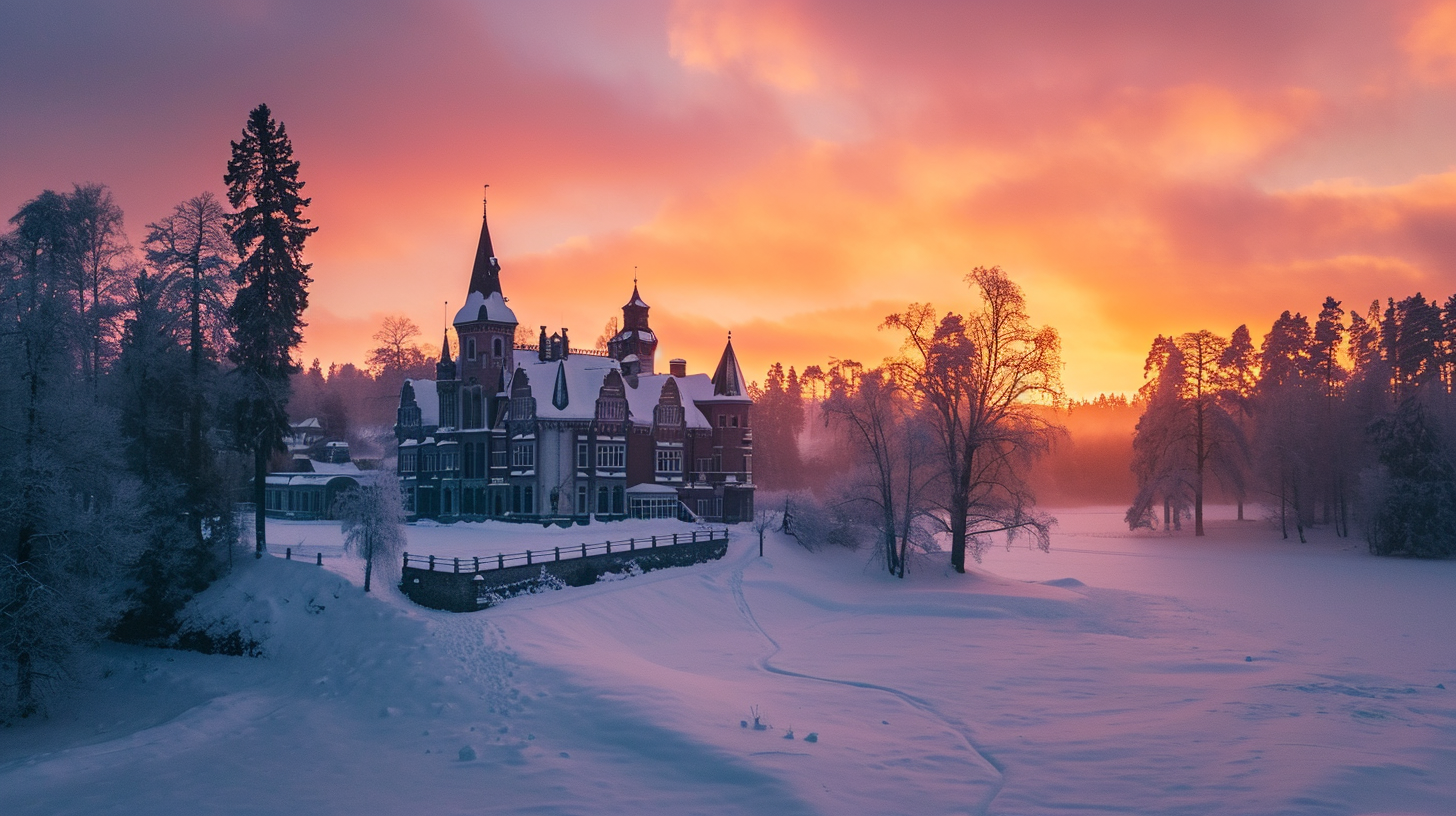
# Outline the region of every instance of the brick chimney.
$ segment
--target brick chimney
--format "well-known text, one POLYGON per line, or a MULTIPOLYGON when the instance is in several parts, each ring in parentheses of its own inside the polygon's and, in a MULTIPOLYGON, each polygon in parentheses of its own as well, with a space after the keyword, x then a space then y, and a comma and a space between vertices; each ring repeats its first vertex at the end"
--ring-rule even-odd
POLYGON ((687 377, 686 366, 686 360, 682 358, 675 358, 670 361, 670 375, 674 377, 687 377))

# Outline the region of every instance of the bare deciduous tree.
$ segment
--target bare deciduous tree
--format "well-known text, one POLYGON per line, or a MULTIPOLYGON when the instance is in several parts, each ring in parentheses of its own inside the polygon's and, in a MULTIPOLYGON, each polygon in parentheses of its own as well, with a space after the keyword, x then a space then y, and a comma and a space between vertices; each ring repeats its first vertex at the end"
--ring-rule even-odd
POLYGON ((370 352, 367 362, 376 376, 388 371, 408 372, 421 368, 428 359, 426 353, 413 342, 421 333, 420 328, 405 316, 386 316, 380 329, 372 337, 379 345, 370 352))
POLYGON ((602 352, 608 351, 608 342, 620 332, 620 325, 619 318, 614 316, 609 319, 605 325, 602 333, 595 342, 595 350, 602 352))
POLYGON ((822 408, 829 424, 844 433, 864 465, 850 479, 851 500, 872 506, 887 571, 903 579, 909 545, 921 522, 929 517, 928 488, 936 477, 931 465, 930 440, 924 438, 922 419, 910 397, 887 369, 866 370, 851 361, 832 365, 827 377, 828 391, 822 408))
POLYGON ((1023 480, 1026 466, 1048 448, 1060 429, 1035 407, 1062 400, 1060 342, 1055 329, 1031 325, 1022 291, 999 267, 977 268, 966 279, 980 291, 982 308, 963 317, 950 311, 938 321, 933 306, 913 304, 903 313, 889 316, 884 325, 903 329, 907 336, 901 355, 890 364, 897 380, 916 397, 934 432, 942 470, 941 508, 951 540, 951 566, 963 573, 968 547, 978 562, 990 534, 1031 534, 1042 549, 1048 548, 1051 517, 1035 510, 1034 499, 1023 480))

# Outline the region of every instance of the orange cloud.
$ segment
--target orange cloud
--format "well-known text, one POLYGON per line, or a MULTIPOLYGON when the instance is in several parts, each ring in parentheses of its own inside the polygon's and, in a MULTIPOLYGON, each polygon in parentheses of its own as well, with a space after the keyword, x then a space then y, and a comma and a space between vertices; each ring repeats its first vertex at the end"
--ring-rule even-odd
POLYGON ((1290 4, 1171 4, 1139 1, 929 2, 895 11, 857 0, 576 5, 561 14, 521 5, 428 0, 406 7, 369 0, 345 8, 325 3, 166 15, 96 3, 94 31, 42 6, 18 10, 0 37, 0 69, 15 80, 0 88, 0 140, 17 160, 0 163, 0 205, 11 210, 43 188, 89 179, 111 183, 133 233, 199 189, 217 189, 228 147, 249 107, 265 99, 290 127, 320 230, 306 252, 315 274, 303 358, 361 361, 378 318, 405 312, 436 342, 444 302, 462 299, 478 228, 480 183, 491 183, 491 221, 512 306, 527 324, 569 325, 577 342, 591 341, 627 297, 635 267, 669 353, 711 367, 729 328, 754 378, 774 359, 801 366, 839 356, 874 362, 898 344, 876 328, 886 313, 915 300, 962 312, 976 304, 962 277, 972 266, 999 264, 1026 288, 1032 317, 1062 331, 1069 389, 1079 395, 1135 389, 1152 335, 1249 323, 1257 335, 1283 309, 1313 310, 1327 293, 1353 304, 1418 288, 1433 297, 1456 290, 1456 113, 1452 3, 1322 4, 1318 20, 1290 4))
POLYGON ((1445 0, 1430 5, 1412 22, 1403 43, 1408 54, 1413 72, 1421 80, 1432 83, 1447 83, 1456 82, 1456 2, 1445 0))

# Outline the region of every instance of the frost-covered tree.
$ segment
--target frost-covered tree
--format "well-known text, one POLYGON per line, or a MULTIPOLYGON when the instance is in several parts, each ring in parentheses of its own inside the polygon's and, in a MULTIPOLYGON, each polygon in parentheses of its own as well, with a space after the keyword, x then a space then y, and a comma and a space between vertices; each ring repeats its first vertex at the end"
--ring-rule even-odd
POLYGON ((75 314, 70 322, 80 353, 81 373, 90 386, 94 400, 101 371, 114 355, 117 328, 133 266, 132 250, 124 231, 122 211, 104 184, 77 184, 67 198, 67 226, 70 232, 67 280, 72 290, 71 304, 75 314))
MULTIPOLYGON (((170 330, 186 348, 187 364, 184 380, 171 386, 185 396, 186 408, 182 421, 186 431, 180 446, 185 450, 184 497, 192 544, 199 557, 208 549, 206 527, 221 527, 221 519, 229 512, 216 467, 216 399, 219 388, 219 357, 230 345, 228 312, 236 289, 232 274, 237 262, 229 214, 211 193, 205 192, 176 205, 170 215, 149 225, 144 247, 147 262, 155 271, 156 279, 147 298, 139 298, 161 320, 181 320, 184 324, 170 330)), ((141 316, 139 309, 132 309, 133 321, 141 316)))
POLYGON ((286 408, 289 394, 289 375, 299 369, 291 356, 301 341, 310 265, 303 262, 304 241, 316 231, 302 213, 311 200, 300 195, 304 184, 298 177, 299 165, 283 124, 274 120, 267 105, 260 105, 250 113, 241 140, 234 142, 224 181, 228 186, 228 200, 234 209, 231 236, 240 260, 233 274, 239 287, 229 312, 234 343, 230 353, 245 397, 239 401, 237 414, 240 447, 253 453, 257 557, 266 550, 265 487, 268 460, 273 450, 280 450, 288 427, 286 408))
POLYGON ((0 238, 0 332, 7 340, 0 344, 0 670, 0 709, 23 716, 38 710, 46 682, 63 677, 69 655, 104 635, 123 609, 124 592, 141 535, 137 488, 121 467, 114 411, 96 401, 91 381, 84 377, 89 346, 63 330, 75 314, 74 289, 63 257, 69 232, 64 225, 64 197, 48 192, 24 206, 11 222, 17 229, 0 238))
POLYGON ((1147 525, 1152 499, 1159 495, 1176 512, 1183 494, 1180 482, 1192 504, 1196 536, 1205 535, 1203 508, 1208 481, 1211 476, 1235 493, 1242 491, 1244 467, 1248 453, 1245 433, 1233 414, 1237 409, 1231 406, 1227 371, 1223 365, 1230 342, 1206 330, 1155 340, 1144 372, 1157 375, 1149 384, 1159 399, 1150 399, 1134 439, 1134 469, 1141 489, 1126 517, 1131 527, 1147 525))
POLYGON ((372 574, 376 565, 394 564, 402 552, 406 542, 403 523, 405 517, 399 488, 392 478, 384 478, 365 482, 341 495, 336 510, 344 536, 345 548, 362 559, 365 567, 364 580, 364 592, 370 592, 372 574))
POLYGON ((798 484, 802 477, 802 461, 799 448, 799 436, 805 425, 805 409, 797 377, 791 367, 787 377, 781 363, 775 362, 768 370, 762 388, 749 388, 754 400, 753 418, 755 449, 755 481, 770 490, 790 489, 798 484))
POLYGON ((1456 553, 1456 468, 1452 462, 1450 448, 1420 396, 1404 399, 1392 414, 1376 420, 1369 429, 1378 454, 1379 466, 1366 472, 1364 479, 1365 500, 1367 508, 1366 535, 1372 553, 1382 555, 1447 558, 1456 553))
POLYGON ((938 476, 933 457, 934 442, 910 395, 904 391, 892 374, 884 369, 865 370, 857 365, 833 364, 827 377, 828 391, 821 409, 831 428, 840 433, 860 464, 844 481, 848 501, 865 506, 870 523, 878 532, 878 546, 888 572, 903 579, 909 547, 926 542, 926 523, 932 520, 931 487, 938 476))

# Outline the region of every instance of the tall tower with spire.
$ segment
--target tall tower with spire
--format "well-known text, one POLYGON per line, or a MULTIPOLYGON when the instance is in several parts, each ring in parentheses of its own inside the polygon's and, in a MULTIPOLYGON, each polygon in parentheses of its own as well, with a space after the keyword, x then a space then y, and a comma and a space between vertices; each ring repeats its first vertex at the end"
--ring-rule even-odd
POLYGON ((482 225, 465 305, 455 314, 453 322, 457 335, 457 351, 459 378, 464 383, 478 383, 492 390, 513 370, 514 358, 513 349, 517 319, 503 295, 500 278, 500 265, 493 248, 486 213, 483 206, 482 225))
POLYGON ((608 343, 608 354, 622 365, 623 374, 631 375, 655 375, 655 354, 658 344, 655 334, 650 328, 648 316, 650 308, 640 296, 637 284, 634 277, 634 288, 629 302, 622 307, 623 317, 623 327, 608 343))

